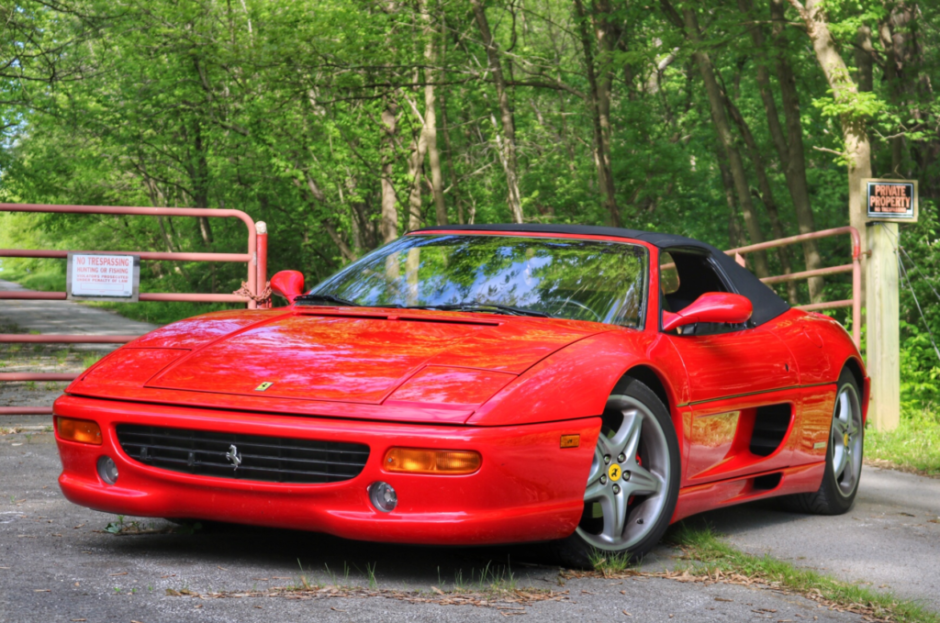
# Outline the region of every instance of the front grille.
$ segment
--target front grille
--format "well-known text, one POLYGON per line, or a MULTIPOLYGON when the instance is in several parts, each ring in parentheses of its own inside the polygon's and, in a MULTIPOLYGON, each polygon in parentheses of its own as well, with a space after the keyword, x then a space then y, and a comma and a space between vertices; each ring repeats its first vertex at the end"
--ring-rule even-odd
POLYGON ((250 481, 262 481, 286 483, 332 483, 354 478, 363 470, 369 455, 369 447, 364 444, 311 440, 123 424, 117 426, 118 441, 125 453, 133 459, 150 466, 184 473, 250 481))

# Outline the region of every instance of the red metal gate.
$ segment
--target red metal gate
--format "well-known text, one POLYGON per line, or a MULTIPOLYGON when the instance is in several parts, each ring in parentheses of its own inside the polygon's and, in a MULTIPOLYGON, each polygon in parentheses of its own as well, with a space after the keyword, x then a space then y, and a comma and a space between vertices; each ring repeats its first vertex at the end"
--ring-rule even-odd
POLYGON ((852 331, 853 339, 857 347, 861 348, 861 248, 859 232, 854 227, 846 226, 785 238, 724 251, 729 255, 740 256, 746 254, 801 243, 805 241, 843 235, 850 235, 852 250, 852 263, 842 265, 769 277, 760 280, 767 284, 772 284, 805 279, 813 277, 852 272, 852 298, 843 300, 803 305, 797 308, 807 311, 815 311, 852 307, 852 331))
MULTIPOLYGON (((238 218, 246 225, 248 232, 247 253, 186 253, 164 252, 82 251, 76 252, 109 253, 138 256, 142 260, 222 262, 247 263, 247 278, 242 289, 232 294, 174 293, 140 293, 139 301, 169 301, 246 303, 249 308, 258 308, 258 302, 267 300, 267 233, 264 223, 255 224, 247 214, 239 210, 219 209, 84 206, 0 203, 0 212, 68 213, 81 214, 130 215, 181 217, 238 218)), ((127 343, 138 336, 100 336, 52 334, 38 335, 0 334, 0 343, 127 343)), ((71 381, 79 374, 0 373, 0 382, 45 381, 71 381)), ((0 257, 23 258, 67 258, 69 251, 43 250, 0 249, 0 257)), ((28 292, 0 292, 0 299, 66 300, 67 292, 28 292)), ((51 407, 0 407, 0 415, 43 415, 53 413, 51 407)))

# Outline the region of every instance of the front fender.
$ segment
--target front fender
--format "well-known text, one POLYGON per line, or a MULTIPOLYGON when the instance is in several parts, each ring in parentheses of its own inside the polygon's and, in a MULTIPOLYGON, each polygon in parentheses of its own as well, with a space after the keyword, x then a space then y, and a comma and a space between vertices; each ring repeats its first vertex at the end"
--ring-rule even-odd
POLYGON ((642 366, 651 369, 664 384, 671 408, 688 402, 688 382, 684 367, 673 347, 662 335, 623 329, 599 334, 578 341, 551 355, 531 368, 480 407, 465 423, 472 425, 493 426, 528 424, 575 419, 600 415, 604 409, 607 399, 620 379, 633 367, 642 366))

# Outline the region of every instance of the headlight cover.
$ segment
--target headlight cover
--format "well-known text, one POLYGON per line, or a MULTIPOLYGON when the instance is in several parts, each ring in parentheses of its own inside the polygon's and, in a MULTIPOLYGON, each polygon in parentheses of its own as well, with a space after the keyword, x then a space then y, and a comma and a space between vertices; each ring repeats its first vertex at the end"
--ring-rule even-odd
POLYGON ((472 408, 485 402, 517 377, 513 374, 480 369, 442 366, 428 366, 414 375, 403 384, 386 400, 386 404, 448 405, 463 408, 472 408))

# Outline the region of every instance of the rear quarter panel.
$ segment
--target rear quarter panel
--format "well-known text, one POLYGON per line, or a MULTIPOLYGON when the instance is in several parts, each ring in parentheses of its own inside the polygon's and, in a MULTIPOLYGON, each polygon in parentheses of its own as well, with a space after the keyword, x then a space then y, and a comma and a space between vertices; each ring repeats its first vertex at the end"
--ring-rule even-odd
MULTIPOLYGON (((799 444, 794 448, 793 465, 809 463, 824 459, 834 404, 835 384, 847 362, 853 359, 867 377, 861 357, 850 336, 840 323, 821 314, 792 309, 779 317, 768 323, 792 352, 797 363, 802 395, 802 406, 798 432, 799 444)), ((867 412, 867 382, 862 381, 863 412, 867 412)))

